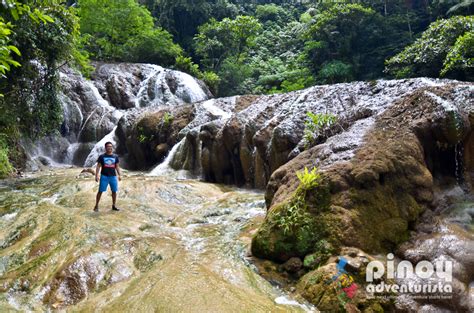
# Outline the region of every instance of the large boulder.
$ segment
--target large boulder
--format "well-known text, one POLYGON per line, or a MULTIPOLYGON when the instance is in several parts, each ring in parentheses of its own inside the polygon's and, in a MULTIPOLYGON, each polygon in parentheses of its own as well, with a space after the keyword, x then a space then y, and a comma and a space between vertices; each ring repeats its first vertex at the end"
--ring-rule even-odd
MULTIPOLYGON (((421 88, 395 101, 385 110, 354 123, 343 132, 331 137, 324 143, 303 152, 273 172, 267 187, 266 200, 269 208, 264 222, 252 241, 252 253, 257 257, 283 262, 294 256, 303 257, 314 254, 322 267, 316 275, 320 277, 331 262, 330 256, 340 254, 344 247, 355 247, 372 254, 390 253, 409 239, 424 211, 433 209, 436 205, 434 191, 447 182, 462 183, 472 175, 469 168, 463 178, 458 166, 461 159, 455 151, 470 141, 473 132, 471 111, 474 105, 473 90, 469 84, 448 84, 443 86, 421 88), (309 187, 295 173, 318 166, 321 178, 316 185, 309 187)), ((302 294, 310 301, 331 311, 331 297, 323 301, 328 289, 317 280, 310 284, 305 277, 299 287, 302 294)), ((467 309, 466 305, 457 297, 452 307, 467 309)), ((411 248, 406 247, 399 253, 403 258, 411 248)), ((462 282, 468 283, 471 276, 467 273, 469 277, 462 282)), ((416 247, 423 243, 418 239, 416 247)), ((469 267, 471 261, 464 261, 469 267)), ((467 242, 465 237, 460 242, 467 242)))
POLYGON ((194 116, 194 108, 190 105, 185 105, 170 109, 163 109, 153 112, 145 113, 136 121, 128 132, 124 141, 127 154, 127 163, 130 169, 139 169, 148 168, 158 163, 164 159, 172 147, 180 140, 179 135, 180 131, 191 122, 194 116))

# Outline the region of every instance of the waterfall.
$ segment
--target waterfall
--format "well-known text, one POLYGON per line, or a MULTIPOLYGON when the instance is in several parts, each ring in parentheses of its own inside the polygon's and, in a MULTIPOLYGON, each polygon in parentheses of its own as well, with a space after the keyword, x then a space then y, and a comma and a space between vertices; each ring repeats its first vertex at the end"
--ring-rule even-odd
POLYGON ((162 68, 158 66, 153 66, 154 71, 145 78, 141 83, 135 101, 135 107, 148 107, 169 106, 178 105, 184 103, 192 103, 208 99, 208 95, 196 79, 188 74, 181 72, 162 68))
MULTIPOLYGON (((176 171, 172 168, 181 168, 182 173, 191 171, 197 175, 201 173, 201 142, 196 134, 190 137, 196 139, 189 139, 185 136, 181 141, 174 145, 164 161, 155 167, 148 175, 153 176, 158 176, 170 173, 176 171), (191 158, 189 156, 194 154, 197 158, 195 163, 189 163, 191 158)), ((217 106, 216 99, 211 99, 195 104, 196 111, 196 115, 192 121, 181 131, 184 134, 188 134, 192 132, 198 134, 202 125, 213 120, 220 120, 225 121, 231 117, 232 113, 224 110, 221 107, 217 106)), ((232 107, 235 106, 235 97, 231 97, 229 102, 232 107)))
POLYGON ((94 80, 87 80, 81 76, 67 69, 60 73, 60 80, 64 91, 60 96, 60 101, 63 108, 63 123, 61 127, 61 135, 55 135, 35 142, 25 143, 24 147, 28 152, 29 166, 33 169, 38 169, 45 165, 51 165, 72 164, 89 166, 94 164, 106 141, 116 142, 115 132, 122 116, 126 113, 131 112, 133 116, 139 116, 146 108, 157 108, 161 106, 174 106, 208 99, 210 94, 208 90, 198 80, 187 74, 150 64, 106 64, 98 67, 94 80), (135 107, 127 109, 118 109, 115 105, 121 101, 130 101, 135 102, 135 107), (122 93, 113 93, 120 89, 122 93))
POLYGON ((178 83, 178 87, 175 94, 179 99, 183 99, 187 102, 191 103, 200 101, 204 100, 208 98, 203 90, 202 86, 199 85, 197 80, 193 77, 186 73, 177 71, 173 71, 173 76, 175 76, 178 83))
POLYGON ((151 176, 160 176, 170 172, 175 171, 170 167, 170 163, 172 162, 180 147, 183 145, 186 138, 183 138, 181 141, 174 145, 167 156, 164 161, 157 166, 151 171, 146 175, 151 176))
POLYGON ((141 82, 135 100, 135 107, 147 106, 147 98, 148 90, 150 82, 151 79, 156 77, 158 73, 162 72, 165 69, 160 66, 154 65, 150 65, 150 72, 146 75, 145 79, 141 82))
POLYGON ((112 142, 113 145, 116 146, 116 136, 115 131, 116 133, 117 126, 115 126, 112 131, 102 138, 94 147, 87 157, 85 162, 84 165, 86 167, 90 167, 94 165, 97 161, 98 157, 105 152, 105 143, 108 142, 112 142))

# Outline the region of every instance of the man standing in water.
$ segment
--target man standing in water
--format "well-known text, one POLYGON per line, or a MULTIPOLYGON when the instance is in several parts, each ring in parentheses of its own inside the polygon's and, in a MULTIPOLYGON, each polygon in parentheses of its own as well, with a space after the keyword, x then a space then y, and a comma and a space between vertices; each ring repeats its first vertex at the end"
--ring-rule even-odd
POLYGON ((106 142, 105 145, 106 152, 98 157, 95 175, 96 182, 99 182, 99 169, 102 168, 101 173, 100 179, 99 190, 96 196, 96 204, 94 208, 95 213, 99 211, 98 205, 101 198, 102 193, 107 190, 108 185, 110 185, 112 193, 112 202, 113 200, 112 209, 114 211, 120 211, 116 206, 116 198, 118 187, 118 183, 121 179, 121 175, 119 165, 119 159, 117 155, 113 153, 113 144, 110 142, 106 142))

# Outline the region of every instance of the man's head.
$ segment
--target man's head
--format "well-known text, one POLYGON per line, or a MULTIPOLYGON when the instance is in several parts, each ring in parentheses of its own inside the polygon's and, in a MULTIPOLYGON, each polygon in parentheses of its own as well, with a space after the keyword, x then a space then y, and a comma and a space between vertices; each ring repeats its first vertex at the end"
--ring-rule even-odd
POLYGON ((106 142, 105 145, 105 149, 107 154, 111 154, 113 151, 113 144, 110 142, 106 142))

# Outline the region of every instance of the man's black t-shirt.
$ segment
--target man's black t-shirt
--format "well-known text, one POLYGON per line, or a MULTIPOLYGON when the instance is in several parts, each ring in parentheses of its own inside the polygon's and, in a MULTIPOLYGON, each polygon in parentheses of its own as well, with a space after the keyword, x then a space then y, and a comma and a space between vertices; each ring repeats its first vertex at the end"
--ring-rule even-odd
POLYGON ((116 166, 119 162, 119 158, 118 156, 114 154, 110 155, 104 153, 104 154, 100 155, 97 161, 97 162, 101 164, 102 169, 101 170, 101 174, 105 176, 116 176, 116 166))

